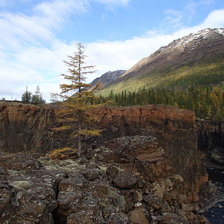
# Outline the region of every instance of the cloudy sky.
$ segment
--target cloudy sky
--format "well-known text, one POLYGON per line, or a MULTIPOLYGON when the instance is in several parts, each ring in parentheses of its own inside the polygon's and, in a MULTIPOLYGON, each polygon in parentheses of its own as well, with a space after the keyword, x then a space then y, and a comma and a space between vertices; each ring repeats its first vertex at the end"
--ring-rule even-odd
POLYGON ((0 98, 13 99, 20 99, 27 86, 30 91, 34 92, 37 85, 39 85, 44 98, 49 99, 50 92, 59 92, 59 84, 63 81, 60 76, 61 73, 65 73, 67 69, 63 62, 64 59, 75 51, 74 42, 81 42, 85 45, 86 53, 88 56, 87 63, 90 65, 96 65, 97 72, 87 79, 90 81, 105 72, 120 69, 128 69, 142 58, 148 56, 160 47, 165 45, 175 39, 204 28, 224 27, 224 0, 171 0, 167 1, 161 0, 0 0, 0 98))

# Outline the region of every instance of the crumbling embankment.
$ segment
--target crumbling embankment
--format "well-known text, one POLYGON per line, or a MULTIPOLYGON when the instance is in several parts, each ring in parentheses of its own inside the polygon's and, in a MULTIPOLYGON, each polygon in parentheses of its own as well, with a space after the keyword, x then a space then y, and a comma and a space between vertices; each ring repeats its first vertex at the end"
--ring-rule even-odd
MULTIPOLYGON (((157 105, 146 106, 102 108, 92 111, 99 119, 98 127, 102 130, 102 135, 94 142, 95 146, 87 145, 87 149, 82 158, 70 160, 65 162, 53 161, 46 157, 42 158, 32 156, 29 160, 29 155, 20 158, 19 154, 10 156, 3 154, 0 160, 2 188, 1 196, 4 203, 4 220, 12 220, 15 224, 18 220, 40 220, 35 223, 40 223, 44 220, 51 220, 55 223, 81 223, 80 219, 88 221, 82 223, 116 223, 120 220, 124 223, 150 223, 153 219, 155 223, 169 223, 173 222, 198 223, 207 223, 201 221, 202 217, 196 214, 196 208, 191 205, 193 201, 197 201, 200 186, 207 181, 207 174, 197 149, 197 135, 195 127, 195 116, 193 112, 172 107, 157 105), (26 197, 33 197, 32 190, 40 192, 37 194, 46 199, 38 215, 35 208, 41 198, 32 201, 34 210, 26 210, 23 206, 26 197), (45 198, 44 184, 45 182, 54 196, 50 198, 45 198), (12 209, 18 213, 17 217, 12 216, 9 209, 12 209), (54 177, 51 184, 48 184, 52 172, 54 177), (31 179, 35 176, 39 176, 34 178, 38 183, 31 179)), ((54 108, 40 107, 31 105, 15 104, 4 104, 0 106, 1 130, 1 148, 13 152, 28 150, 46 152, 56 145, 61 146, 69 145, 71 140, 66 132, 61 131, 55 134, 52 130, 55 118, 54 108)))
POLYGON ((50 130, 53 124, 55 119, 54 110, 50 108, 41 106, 37 106, 29 104, 15 103, 4 103, 0 103, 0 149, 8 152, 31 151, 45 152, 49 150, 52 146, 52 141, 51 136, 52 132, 50 130))
POLYGON ((123 107, 106 108, 102 108, 94 112, 99 117, 101 126, 104 127, 103 138, 109 139, 124 136, 132 136, 136 135, 153 136, 157 138, 159 144, 164 150, 165 159, 168 164, 175 169, 178 174, 182 175, 185 181, 186 192, 189 191, 188 199, 197 200, 198 191, 202 183, 207 182, 207 177, 206 170, 200 158, 201 156, 197 148, 197 132, 195 126, 195 114, 191 111, 185 110, 181 110, 175 107, 171 107, 160 105, 151 105, 147 106, 123 107))
MULTIPOLYGON (((176 172, 183 176, 187 183, 189 183, 188 189, 193 187, 188 196, 197 199, 197 192, 202 182, 206 181, 206 171, 200 159, 199 151, 197 149, 197 133, 195 127, 195 116, 193 112, 185 110, 181 110, 177 108, 159 105, 150 105, 148 106, 122 107, 101 108, 93 112, 99 117, 99 124, 104 131, 98 141, 99 145, 103 142, 119 137, 139 135, 146 136, 153 136, 157 138, 160 146, 164 148, 164 153, 167 163, 176 170, 176 172), (196 192, 195 196, 192 192, 196 192)), ((16 152, 25 150, 30 151, 46 152, 54 148, 62 146, 67 142, 71 142, 64 132, 54 134, 51 129, 54 123, 55 117, 54 109, 49 107, 39 107, 34 105, 14 103, 2 103, 0 106, 0 148, 5 151, 16 152)))
POLYGON ((213 167, 219 168, 220 169, 224 169, 224 122, 220 121, 204 120, 197 120, 196 124, 197 124, 198 145, 198 148, 207 155, 207 165, 213 167))

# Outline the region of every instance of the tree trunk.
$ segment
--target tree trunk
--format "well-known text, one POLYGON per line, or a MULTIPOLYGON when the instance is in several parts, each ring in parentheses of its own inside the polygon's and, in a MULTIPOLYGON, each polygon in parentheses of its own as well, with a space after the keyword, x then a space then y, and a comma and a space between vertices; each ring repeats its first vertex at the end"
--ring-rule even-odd
POLYGON ((81 133, 80 135, 81 127, 81 123, 82 122, 78 121, 78 157, 82 156, 81 155, 81 133))

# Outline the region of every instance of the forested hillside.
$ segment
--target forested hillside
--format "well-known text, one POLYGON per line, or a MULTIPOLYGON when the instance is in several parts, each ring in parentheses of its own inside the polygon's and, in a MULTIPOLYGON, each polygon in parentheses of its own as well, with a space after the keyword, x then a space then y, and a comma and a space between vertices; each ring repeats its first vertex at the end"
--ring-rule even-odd
POLYGON ((109 95, 105 97, 100 96, 98 100, 102 103, 105 102, 111 102, 116 105, 123 106, 137 105, 158 104, 170 105, 177 106, 183 109, 188 109, 194 111, 197 117, 202 118, 206 118, 218 120, 224 120, 224 88, 220 86, 202 87, 196 87, 192 86, 187 89, 179 88, 180 89, 174 88, 148 89, 144 88, 136 92, 131 92, 123 91, 120 93, 115 93, 114 94, 112 90, 109 95))
POLYGON ((125 106, 130 105, 161 104, 177 106, 181 108, 193 110, 199 118, 206 118, 222 120, 224 116, 224 29, 206 29, 194 34, 189 35, 174 41, 168 45, 161 48, 153 54, 148 57, 144 58, 131 68, 122 76, 100 91, 99 96, 101 102, 112 101, 117 105, 125 106))

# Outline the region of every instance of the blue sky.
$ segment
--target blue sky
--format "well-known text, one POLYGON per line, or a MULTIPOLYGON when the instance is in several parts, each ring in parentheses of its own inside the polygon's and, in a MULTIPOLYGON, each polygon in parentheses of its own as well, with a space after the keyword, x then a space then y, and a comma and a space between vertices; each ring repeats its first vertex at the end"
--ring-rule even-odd
POLYGON ((89 81, 109 70, 124 69, 128 69, 144 57, 148 56, 160 47, 165 45, 175 39, 204 28, 224 27, 224 4, 223 0, 177 0, 170 1, 156 0, 37 0, 0 0, 0 76, 2 84, 0 88, 0 98, 4 97, 8 99, 20 99, 27 85, 30 90, 34 92, 37 85, 39 85, 45 99, 49 99, 49 92, 59 92, 59 83, 63 82, 59 75, 65 72, 66 68, 62 61, 75 50, 74 45, 75 42, 82 42, 86 47, 86 52, 88 56, 88 64, 95 64, 98 71, 91 77, 87 77, 89 81))

